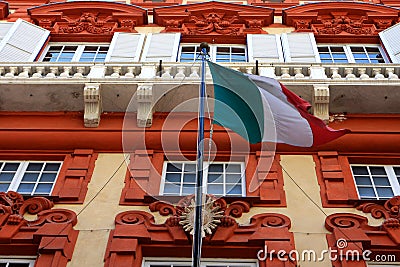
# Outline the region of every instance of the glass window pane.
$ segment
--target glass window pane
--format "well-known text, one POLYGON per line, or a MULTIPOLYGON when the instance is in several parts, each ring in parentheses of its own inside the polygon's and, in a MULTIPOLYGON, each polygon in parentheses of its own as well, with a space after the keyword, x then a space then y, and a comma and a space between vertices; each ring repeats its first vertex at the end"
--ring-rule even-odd
POLYGON ((208 183, 223 183, 223 179, 222 175, 218 174, 209 174, 208 177, 208 183))
POLYGON ((226 194, 229 195, 240 195, 242 194, 242 190, 241 185, 227 185, 226 190, 226 194))
POLYGON ((330 54, 327 54, 321 53, 320 56, 321 59, 330 59, 331 58, 330 54))
POLYGON ((226 172, 233 173, 241 173, 241 165, 237 164, 226 164, 226 172))
POLYGON ((390 182, 389 182, 388 178, 384 177, 373 177, 374 183, 377 186, 390 186, 390 182))
POLYGON ((350 47, 351 51, 354 52, 364 52, 364 48, 362 47, 350 47))
POLYGON ((321 52, 329 52, 329 51, 328 47, 318 47, 318 51, 321 52))
POLYGON ((32 193, 33 189, 35 185, 34 183, 21 183, 18 188, 17 191, 18 192, 24 194, 28 194, 32 193))
POLYGON ((196 174, 184 174, 183 181, 185 183, 195 183, 196 181, 196 174))
POLYGON ((194 164, 185 164, 185 167, 184 168, 185 172, 196 172, 196 165, 194 164))
POLYGON ((57 172, 60 166, 60 163, 46 163, 44 170, 45 171, 53 171, 57 172))
POLYGON ((182 46, 181 52, 184 53, 195 53, 196 47, 194 46, 182 46))
POLYGON ((353 54, 353 57, 356 59, 367 59, 368 58, 366 54, 362 54, 356 53, 357 54, 353 54))
POLYGON ((385 167, 369 167, 370 171, 372 175, 385 175, 386 177, 386 172, 384 168, 385 167))
POLYGON ((400 174, 400 167, 393 167, 393 169, 396 175, 399 176, 400 174))
POLYGON ((355 175, 369 175, 368 168, 365 166, 351 166, 352 170, 355 175))
POLYGON ((97 46, 85 46, 84 50, 84 54, 86 52, 91 52, 89 51, 94 52, 92 51, 96 52, 97 52, 97 51, 99 47, 97 46))
POLYGON ((29 263, 9 263, 8 267, 29 267, 29 263))
POLYGON ((223 194, 223 185, 221 184, 208 184, 207 188, 207 192, 208 194, 221 195, 223 194))
POLYGON ((174 182, 179 183, 181 180, 181 174, 177 173, 167 173, 166 176, 166 181, 169 182, 174 182))
POLYGON ((230 51, 230 47, 217 47, 217 53, 228 53, 229 55, 230 51))
POLYGON ((186 184, 182 189, 182 193, 183 195, 187 195, 194 194, 195 192, 195 184, 186 184))
POLYGON ((42 167, 43 167, 43 163, 29 163, 29 164, 26 170, 29 171, 41 171, 42 167))
POLYGON ((40 194, 49 194, 51 191, 53 184, 51 183, 41 183, 43 184, 38 184, 37 189, 36 187, 35 193, 40 194))
POLYGON ((394 196, 392 189, 390 187, 388 188, 378 188, 380 187, 376 188, 377 192, 379 197, 384 198, 390 198, 394 196))
POLYGON ((341 60, 346 59, 347 59, 346 54, 342 54, 334 53, 336 54, 332 54, 332 56, 335 60, 338 59, 343 59, 341 60))
POLYGON ((241 175, 239 174, 227 174, 226 177, 226 182, 229 183, 233 183, 238 184, 236 183, 241 183, 241 175))
POLYGON ((36 182, 38 178, 39 174, 40 173, 25 173, 22 179, 23 182, 36 182))
POLYGON ((344 48, 339 46, 337 47, 330 47, 330 49, 332 53, 343 52, 344 54, 344 48))
POLYGON ((218 172, 222 173, 223 171, 223 164, 212 164, 210 165, 209 166, 209 172, 218 172))
POLYGON ((372 183, 369 177, 357 176, 355 177, 356 181, 356 184, 359 185, 372 185, 372 183))
POLYGON ((54 182, 56 178, 56 173, 44 173, 41 175, 40 182, 54 182))
POLYGON ((3 171, 16 171, 18 168, 20 164, 21 163, 6 163, 3 169, 3 171))
POLYGON ((373 198, 375 197, 375 193, 373 189, 374 188, 366 187, 358 187, 359 194, 361 198, 365 198, 363 197, 369 198, 373 197, 373 198))
POLYGON ((177 184, 165 183, 164 188, 164 193, 173 194, 174 194, 178 195, 180 192, 180 186, 176 185, 177 184))
POLYGON ((8 182, 12 181, 13 177, 14 177, 15 173, 1 173, 0 176, 0 182, 8 182))
POLYGON ((182 168, 182 164, 178 163, 168 163, 167 166, 167 172, 181 172, 182 168))
POLYGON ((0 183, 0 192, 7 192, 10 185, 10 183, 0 183))

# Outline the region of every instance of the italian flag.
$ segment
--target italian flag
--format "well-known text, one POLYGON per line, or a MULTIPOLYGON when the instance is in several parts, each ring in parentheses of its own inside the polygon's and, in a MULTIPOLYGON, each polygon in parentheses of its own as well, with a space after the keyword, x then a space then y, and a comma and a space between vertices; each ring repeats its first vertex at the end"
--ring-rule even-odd
POLYGON ((219 65, 208 61, 213 80, 215 97, 214 116, 214 123, 230 129, 240 135, 251 143, 266 142, 286 143, 294 146, 307 147, 317 146, 331 141, 351 131, 346 129, 336 130, 327 127, 322 120, 312 115, 307 111, 311 106, 308 102, 302 99, 277 81, 271 78, 253 75, 248 75, 219 65))

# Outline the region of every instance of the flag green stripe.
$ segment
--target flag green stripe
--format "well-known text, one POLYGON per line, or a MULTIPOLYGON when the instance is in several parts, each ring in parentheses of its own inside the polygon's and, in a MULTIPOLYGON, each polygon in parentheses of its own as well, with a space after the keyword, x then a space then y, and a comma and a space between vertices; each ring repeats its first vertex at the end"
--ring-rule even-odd
POLYGON ((257 143, 262 141, 264 130, 264 110, 260 92, 256 85, 243 74, 237 71, 223 67, 212 62, 208 62, 213 79, 215 100, 214 115, 214 123, 215 123, 232 130, 240 135, 251 143, 257 143))

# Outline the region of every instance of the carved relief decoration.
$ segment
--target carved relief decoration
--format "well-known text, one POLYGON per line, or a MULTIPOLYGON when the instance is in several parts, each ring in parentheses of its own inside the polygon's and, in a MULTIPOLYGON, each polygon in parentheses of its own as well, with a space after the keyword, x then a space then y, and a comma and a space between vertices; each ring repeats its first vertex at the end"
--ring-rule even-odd
MULTIPOLYGON (((384 255, 396 255, 397 259, 400 255, 400 225, 399 221, 400 215, 399 211, 400 203, 400 197, 396 196, 386 201, 384 205, 380 205, 375 203, 367 203, 359 205, 357 209, 367 213, 371 213, 372 217, 379 219, 383 218, 384 220, 381 226, 372 226, 368 224, 368 218, 359 215, 347 213, 339 213, 333 214, 327 217, 325 223, 325 228, 333 233, 327 235, 328 245, 330 248, 337 251, 338 255, 345 255, 348 250, 358 251, 360 256, 366 249, 373 252, 367 256, 373 259, 375 254, 384 255)), ((365 266, 364 261, 359 261, 355 258, 338 258, 333 262, 333 266, 337 267, 346 266, 365 266)))
POLYGON ((32 20, 38 25, 51 31, 52 38, 63 38, 64 35, 70 38, 77 38, 74 34, 81 38, 83 33, 89 36, 96 35, 96 40, 100 40, 102 35, 104 40, 110 39, 114 32, 136 32, 134 27, 147 24, 147 11, 139 7, 128 5, 122 3, 108 2, 102 2, 100 5, 94 1, 80 1, 74 2, 56 3, 29 9, 28 12, 32 20))
POLYGON ((333 2, 325 3, 321 2, 319 3, 312 3, 287 9, 283 11, 283 24, 294 27, 297 32, 313 32, 316 36, 317 40, 323 40, 338 35, 342 37, 358 35, 364 38, 370 38, 371 36, 377 36, 379 32, 395 24, 399 17, 399 11, 394 8, 386 6, 379 6, 368 3, 352 2, 333 2))
POLYGON ((268 8, 249 6, 245 6, 236 4, 210 1, 212 2, 207 2, 170 7, 158 8, 154 9, 154 23, 165 27, 164 32, 182 32, 184 38, 192 40, 198 36, 207 36, 223 40, 222 35, 228 35, 228 38, 244 38, 247 33, 266 33, 261 27, 265 27, 273 23, 273 10, 268 8))
MULTIPOLYGON (((149 207, 152 212, 158 211, 162 216, 169 216, 165 223, 157 224, 152 214, 142 211, 128 211, 118 214, 115 219, 115 229, 111 231, 105 258, 105 267, 128 265, 133 266, 140 266, 143 257, 190 257, 192 240, 192 236, 184 230, 181 224, 182 216, 193 201, 193 196, 187 196, 176 205, 160 202, 154 202, 149 207)), ((273 213, 266 213, 258 214, 250 218, 249 224, 241 225, 236 222, 235 217, 239 217, 250 209, 250 205, 242 201, 233 202, 228 206, 224 200, 208 196, 210 208, 217 210, 221 216, 219 220, 221 221, 211 234, 206 235, 203 240, 202 257, 211 257, 234 258, 239 254, 244 258, 254 259, 258 251, 266 246, 277 251, 282 250, 287 253, 294 249, 293 234, 289 232, 291 224, 290 219, 284 215, 273 213)), ((265 260, 272 265, 280 263, 275 254, 265 260)), ((288 259, 285 266, 295 266, 295 263, 288 259)))
POLYGON ((73 250, 77 239, 78 232, 72 228, 77 222, 76 214, 72 211, 64 209, 51 209, 54 205, 51 201, 43 197, 34 197, 24 200, 23 196, 16 192, 9 191, 8 193, 0 192, 0 243, 2 243, 2 247, 0 255, 14 255, 15 251, 23 255, 39 255, 36 260, 35 266, 46 266, 50 260, 54 266, 66 266, 67 262, 71 259, 73 250), (35 215, 38 217, 33 220, 29 220, 24 217, 26 214, 35 215))

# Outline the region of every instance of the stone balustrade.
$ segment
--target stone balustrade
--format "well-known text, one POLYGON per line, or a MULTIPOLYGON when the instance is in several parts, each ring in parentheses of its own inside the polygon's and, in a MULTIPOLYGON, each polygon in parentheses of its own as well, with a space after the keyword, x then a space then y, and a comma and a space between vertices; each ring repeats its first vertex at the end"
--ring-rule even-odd
MULTIPOLYGON (((181 82, 182 80, 195 81, 200 79, 200 64, 176 63, 163 63, 161 69, 158 63, 65 63, 32 62, 34 63, 14 64, 0 64, 0 79, 101 79, 127 80, 132 79, 158 81, 177 81, 181 82)), ((252 63, 224 63, 223 65, 242 72, 252 74, 257 74, 278 79, 283 81, 308 81, 321 80, 333 82, 342 81, 399 80, 400 72, 400 64, 330 64, 314 63, 310 64, 304 63, 289 63, 259 64, 258 68, 252 63)), ((207 71, 207 79, 211 78, 210 73, 207 71)))

